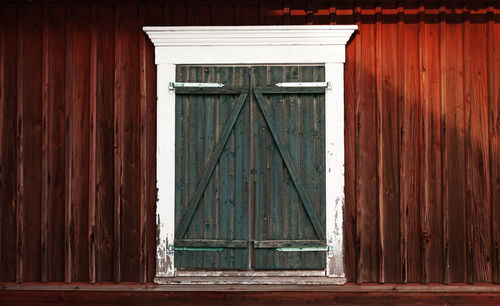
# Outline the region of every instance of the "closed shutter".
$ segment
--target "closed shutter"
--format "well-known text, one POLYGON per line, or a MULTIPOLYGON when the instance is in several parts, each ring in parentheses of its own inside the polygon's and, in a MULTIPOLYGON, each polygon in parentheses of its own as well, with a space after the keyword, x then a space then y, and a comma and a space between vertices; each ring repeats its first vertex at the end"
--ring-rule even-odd
POLYGON ((276 269, 325 269, 325 251, 318 251, 325 246, 324 104, 324 88, 294 87, 277 87, 275 83, 290 82, 324 82, 324 66, 297 66, 211 67, 177 66, 177 83, 224 83, 222 88, 176 88, 176 218, 175 263, 177 268, 278 270, 276 269))

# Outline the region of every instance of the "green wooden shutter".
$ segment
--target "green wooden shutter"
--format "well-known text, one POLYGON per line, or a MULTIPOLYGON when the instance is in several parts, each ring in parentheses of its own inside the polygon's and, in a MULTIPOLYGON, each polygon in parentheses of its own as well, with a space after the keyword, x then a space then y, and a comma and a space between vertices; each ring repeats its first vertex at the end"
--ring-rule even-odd
POLYGON ((176 82, 220 82, 226 85, 220 89, 176 89, 176 254, 175 260, 177 268, 236 269, 325 269, 325 252, 279 252, 276 247, 298 247, 325 246, 324 153, 324 88, 276 88, 275 82, 324 82, 324 68, 319 66, 198 67, 178 66, 176 82))

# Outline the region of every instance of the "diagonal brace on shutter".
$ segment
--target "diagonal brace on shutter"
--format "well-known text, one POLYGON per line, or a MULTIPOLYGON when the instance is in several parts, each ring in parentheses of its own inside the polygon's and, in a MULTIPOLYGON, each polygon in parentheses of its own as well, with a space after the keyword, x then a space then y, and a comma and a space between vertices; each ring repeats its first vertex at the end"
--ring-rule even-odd
POLYGON ((192 198, 188 205, 187 211, 184 214, 175 235, 176 239, 182 239, 186 232, 188 226, 191 221, 205 189, 208 183, 222 152, 222 151, 226 144, 232 129, 240 113, 246 99, 247 95, 246 93, 240 95, 230 115, 228 120, 221 133, 221 135, 212 153, 208 162, 205 166, 203 175, 197 185, 192 198))
POLYGON ((293 161, 278 131, 270 111, 260 90, 255 88, 254 91, 259 106, 263 114, 268 126, 281 154, 299 195, 303 203, 305 209, 308 215, 317 235, 320 240, 325 240, 325 234, 321 225, 321 224, 312 207, 310 198, 305 189, 298 175, 298 173, 293 163, 293 161))

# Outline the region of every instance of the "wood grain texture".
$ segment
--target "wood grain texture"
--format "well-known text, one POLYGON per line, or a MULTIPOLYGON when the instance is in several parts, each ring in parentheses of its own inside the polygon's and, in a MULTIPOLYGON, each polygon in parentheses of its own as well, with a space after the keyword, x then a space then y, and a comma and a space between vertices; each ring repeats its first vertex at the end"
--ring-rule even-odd
POLYGON ((490 5, 487 15, 487 32, 488 38, 487 42, 488 96, 488 116, 489 120, 488 133, 490 141, 490 153, 491 211, 492 263, 492 281, 498 284, 500 281, 500 166, 500 160, 498 157, 500 153, 500 86, 498 86, 500 79, 499 75, 500 71, 500 54, 499 49, 493 47, 500 42, 499 38, 500 32, 500 18, 498 15, 499 10, 490 5))
POLYGON ((358 264, 358 282, 377 282, 379 277, 379 243, 377 181, 377 137, 372 134, 377 125, 376 108, 376 76, 372 73, 366 73, 366 71, 375 72, 375 49, 366 46, 375 46, 375 16, 371 14, 361 15, 361 25, 360 32, 368 33, 361 37, 361 71, 359 87, 360 97, 356 109, 357 139, 356 164, 357 221, 359 225, 357 233, 360 245, 360 252, 358 264))
POLYGON ((422 78, 421 83, 422 114, 423 120, 423 154, 421 172, 423 183, 423 212, 423 220, 422 229, 423 233, 424 263, 425 275, 423 281, 428 282, 435 281, 442 282, 444 278, 444 259, 442 250, 443 240, 443 227, 442 183, 441 174, 442 170, 441 149, 441 101, 440 92, 441 82, 440 73, 441 65, 440 56, 439 15, 424 16, 424 28, 421 34, 423 42, 423 49, 421 59, 422 78))
POLYGON ((444 80, 441 87, 445 90, 443 99, 444 107, 444 144, 445 148, 443 160, 443 171, 444 201, 447 208, 447 237, 445 245, 450 267, 449 276, 449 282, 467 281, 466 272, 468 265, 466 258, 466 248, 467 234, 466 230, 465 173, 465 131, 463 86, 463 40, 462 15, 446 15, 445 23, 443 27, 444 33, 444 40, 441 46, 443 50, 443 67, 442 71, 444 80))
POLYGON ((96 137, 96 213, 96 224, 95 237, 97 246, 96 255, 96 281, 113 281, 113 273, 114 211, 114 148, 111 144, 114 140, 114 48, 115 44, 114 37, 114 24, 115 12, 114 7, 98 7, 96 20, 97 42, 97 56, 96 63, 98 81, 96 85, 96 137))
POLYGON ((398 84, 398 79, 392 77, 397 74, 400 62, 396 60, 391 61, 383 59, 398 57, 398 43, 392 38, 398 34, 398 25, 394 21, 392 14, 396 8, 388 8, 382 11, 380 32, 380 39, 378 43, 380 55, 379 59, 380 71, 377 75, 377 89, 379 97, 379 141, 379 200, 380 214, 381 246, 383 250, 380 255, 384 258, 384 264, 380 272, 383 277, 378 281, 385 282, 397 282, 401 280, 401 262, 399 236, 399 231, 395 230, 400 228, 400 212, 399 199, 400 195, 399 176, 399 136, 399 100, 397 89, 402 84, 398 84))
POLYGON ((22 120, 23 130, 22 134, 23 168, 22 174, 24 187, 23 206, 23 222, 25 226, 29 225, 29 229, 25 228, 24 233, 23 281, 40 281, 41 271, 41 239, 40 235, 41 223, 41 196, 42 174, 41 170, 42 144, 42 11, 38 8, 26 8, 24 17, 22 53, 22 108, 22 120))
MULTIPOLYGON (((140 29, 141 25, 354 24, 360 27, 347 46, 345 77, 346 202, 344 211, 345 261, 348 281, 459 282, 499 282, 500 208, 498 123, 499 119, 499 9, 495 2, 422 1, 418 4, 384 1, 380 3, 334 1, 286 2, 180 2, 158 3, 116 2, 94 3, 95 17, 91 16, 91 2, 81 1, 77 5, 55 2, 0 4, 0 192, 0 280, 86 281, 93 278, 91 271, 95 268, 95 281, 141 281, 153 279, 155 266, 156 136, 156 74, 153 46, 140 29), (95 208, 95 229, 92 224, 93 204, 95 208)), ((299 141, 299 131, 292 121, 283 121, 285 143, 299 141)), ((245 157, 236 136, 234 142, 234 172, 246 171, 238 160, 245 157)), ((294 112, 299 103, 291 100, 274 111, 294 112)), ((255 190, 272 190, 273 176, 255 190)), ((234 190, 248 188, 242 175, 234 190)), ((247 236, 231 225, 227 232, 247 236)), ((283 225, 287 230, 298 226, 298 222, 283 225)), ((314 130, 314 119, 303 127, 314 130)), ((268 158, 266 152, 261 166, 266 169, 268 158)), ((218 195, 218 185, 212 185, 214 196, 218 195)), ((217 119, 204 112, 203 119, 217 119)), ((236 252, 227 254, 228 258, 237 258, 236 252)), ((208 151, 211 144, 205 143, 202 150, 208 151)), ((241 213, 234 209, 234 219, 241 213)), ((289 256, 289 262, 300 260, 289 256)))
POLYGON ((49 115, 51 119, 49 123, 50 128, 49 133, 49 178, 48 227, 49 238, 48 242, 49 260, 49 281, 64 281, 65 274, 65 184, 66 162, 62 162, 66 160, 66 99, 63 88, 66 88, 66 15, 65 8, 51 8, 49 12, 50 23, 49 40, 49 115))
POLYGON ((121 31, 122 15, 120 6, 115 6, 114 11, 114 84, 113 88, 114 94, 113 111, 114 109, 113 124, 113 144, 114 166, 113 170, 114 174, 114 201, 113 236, 113 280, 116 284, 121 281, 121 250, 122 252, 121 241, 122 237, 121 232, 122 227, 121 220, 123 182, 123 150, 122 146, 123 138, 123 117, 122 84, 121 76, 122 64, 121 50, 122 46, 122 35, 121 31))
POLYGON ((0 215, 1 220, 0 225, 0 280, 5 281, 9 281, 16 280, 17 260, 17 201, 17 151, 18 153, 17 140, 18 80, 18 19, 17 8, 6 9, 1 11, 2 26, 1 39, 1 63, 0 80, 1 78, 0 111, 1 122, 0 129, 0 144, 1 148, 0 159, 0 215), (12 47, 5 48, 7 45, 12 47))

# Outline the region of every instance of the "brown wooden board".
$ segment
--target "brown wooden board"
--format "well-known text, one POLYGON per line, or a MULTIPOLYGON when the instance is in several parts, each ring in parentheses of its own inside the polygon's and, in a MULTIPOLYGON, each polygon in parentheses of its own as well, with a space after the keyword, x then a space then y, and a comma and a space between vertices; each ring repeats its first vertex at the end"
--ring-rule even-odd
POLYGON ((65 151, 66 141, 65 132, 66 118, 65 96, 59 91, 66 86, 65 72, 66 72, 65 60, 66 30, 65 25, 66 23, 65 8, 52 8, 49 12, 50 25, 49 38, 49 120, 47 124, 49 128, 49 168, 48 233, 49 236, 48 245, 49 270, 48 281, 64 281, 64 241, 65 183, 65 163, 60 161, 65 161, 65 151))
POLYGON ((358 269, 358 282, 378 282, 379 247, 378 208, 379 203, 377 195, 377 138, 373 133, 377 126, 376 107, 376 87, 374 71, 375 67, 375 49, 367 46, 373 46, 375 42, 375 17, 371 14, 361 16, 361 26, 360 31, 367 34, 360 37, 361 41, 359 46, 361 75, 357 81, 356 87, 359 91, 360 95, 356 102, 356 123, 357 127, 356 136, 356 204, 358 229, 357 236, 359 246, 358 269))
POLYGON ((96 258, 96 281, 111 281, 113 277, 113 205, 114 201, 113 178, 113 157, 114 147, 109 145, 113 142, 113 116, 114 102, 113 98, 114 78, 114 7, 98 7, 96 20, 97 40, 97 72, 98 80, 96 88, 96 102, 97 112, 95 125, 97 134, 96 145, 96 234, 97 253, 96 258))
POLYGON ((461 15, 447 15, 441 26, 442 34, 441 40, 442 56, 441 73, 443 78, 442 89, 444 119, 443 126, 444 130, 443 175, 443 189, 445 208, 445 233, 444 250, 447 261, 444 266, 449 266, 449 270, 445 275, 445 282, 462 282, 467 281, 466 274, 468 263, 466 259, 466 244, 467 240, 466 227, 465 182, 465 131, 463 85, 463 61, 455 59, 463 59, 463 44, 462 19, 461 15))
POLYGON ((42 182, 41 169, 42 110, 42 11, 38 8, 26 8, 24 19, 22 53, 22 80, 21 89, 23 93, 22 105, 23 111, 22 126, 23 124, 23 147, 24 155, 23 164, 24 188, 23 197, 24 203, 23 222, 24 226, 23 233, 24 246, 23 259, 23 281, 41 281, 41 239, 40 235, 41 223, 41 186, 42 182))
POLYGON ((470 40, 464 44, 471 47, 465 50, 466 54, 464 66, 469 71, 465 71, 466 115, 466 121, 467 129, 466 134, 467 193, 467 203, 470 205, 468 211, 469 252, 471 256, 469 265, 472 270, 470 282, 491 282, 491 237, 490 178, 489 173, 490 165, 488 127, 488 109, 482 105, 488 100, 487 65, 487 42, 488 34, 486 30, 486 15, 484 9, 470 14, 465 22, 465 38, 470 40))
POLYGON ((400 209, 399 200, 400 196, 399 173, 400 162, 399 157, 399 142, 400 138, 399 127, 399 101, 397 89, 400 85, 397 78, 391 77, 397 73, 400 62, 396 60, 383 60, 387 58, 397 58, 399 53, 397 41, 392 38, 398 35, 398 26, 391 14, 394 8, 381 11, 381 24, 377 28, 378 39, 377 44, 377 57, 378 67, 376 76, 377 80, 377 99, 379 149, 379 165, 379 201, 380 219, 381 261, 383 260, 381 267, 381 282, 401 282, 401 262, 399 237, 400 219, 400 209))
POLYGON ((0 123, 0 144, 1 148, 0 153, 0 260, 0 281, 16 280, 16 259, 17 255, 16 246, 16 208, 17 172, 16 168, 17 160, 16 140, 17 130, 17 90, 18 56, 17 9, 5 9, 1 11, 1 25, 0 78, 1 85, 0 98, 0 123))
POLYGON ((443 225, 442 182, 442 153, 441 120, 442 116, 441 105, 441 81, 440 74, 441 60, 440 56, 439 15, 424 16, 423 43, 423 49, 421 57, 422 78, 421 83, 422 114, 423 120, 422 138, 423 156, 421 160, 421 172, 423 193, 420 204, 425 208, 421 216, 423 220, 422 224, 424 255, 424 265, 425 273, 423 281, 428 282, 435 281, 441 283, 444 279, 444 255, 442 251, 443 243, 443 225))

